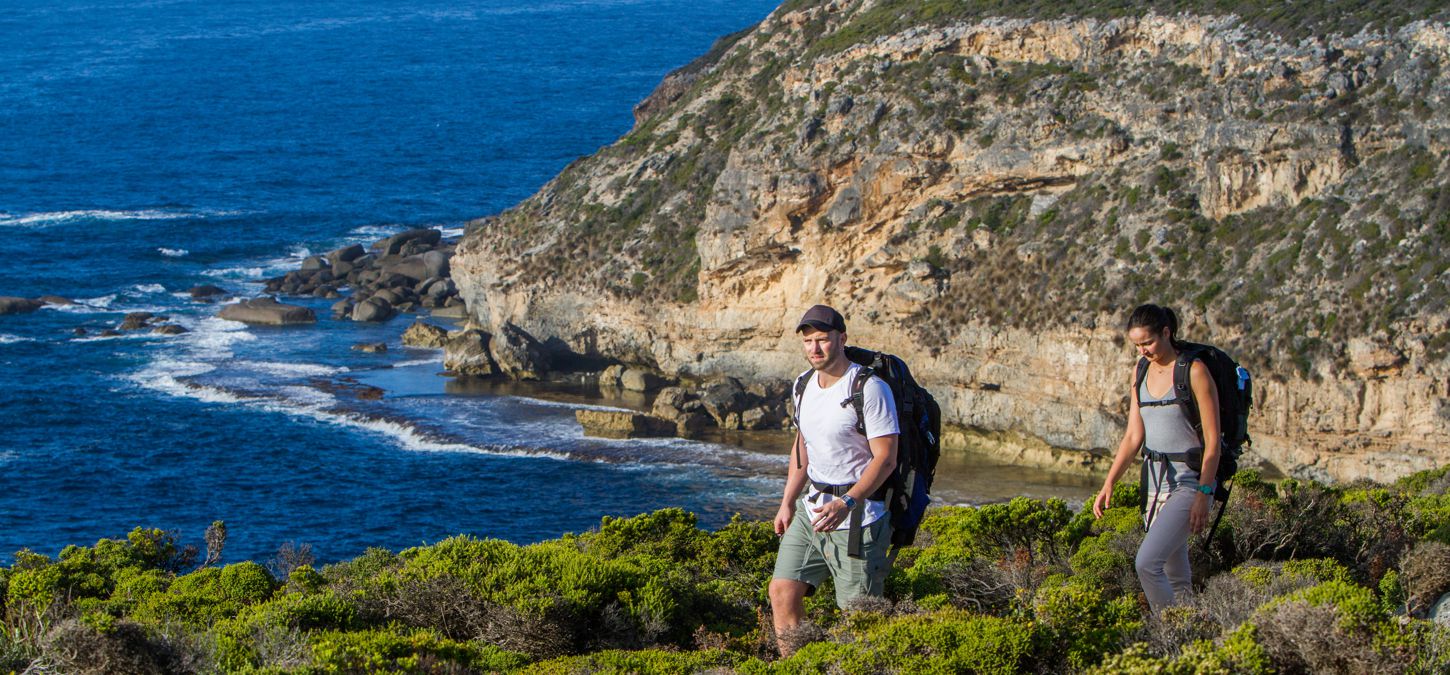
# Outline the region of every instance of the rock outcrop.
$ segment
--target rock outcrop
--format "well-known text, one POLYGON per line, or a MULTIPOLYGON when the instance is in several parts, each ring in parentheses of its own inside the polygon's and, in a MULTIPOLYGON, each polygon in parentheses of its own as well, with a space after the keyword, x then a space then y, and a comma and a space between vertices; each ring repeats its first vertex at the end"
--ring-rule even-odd
POLYGON ((636 111, 637 125, 622 141, 568 167, 534 196, 504 213, 474 222, 450 264, 454 282, 478 323, 496 332, 511 324, 560 349, 703 383, 730 376, 748 384, 786 381, 804 367, 790 331, 804 306, 825 301, 847 314, 850 342, 900 353, 937 397, 959 436, 1033 463, 1097 471, 1122 432, 1133 358, 1118 325, 1135 303, 1152 299, 1181 309, 1187 337, 1222 345, 1259 377, 1253 453, 1294 476, 1386 479, 1450 461, 1450 263, 1450 27, 1436 21, 1288 36, 1231 17, 1003 18, 918 14, 911 4, 825 0, 787 3, 757 27, 671 77, 636 111))
POLYGON ((341 248, 322 255, 305 258, 298 269, 265 281, 265 291, 286 296, 338 299, 331 309, 335 318, 366 322, 384 322, 401 313, 424 309, 439 313, 457 314, 463 303, 450 276, 454 244, 443 240, 441 230, 415 228, 375 242, 371 248, 377 252, 371 255, 360 243, 341 248))

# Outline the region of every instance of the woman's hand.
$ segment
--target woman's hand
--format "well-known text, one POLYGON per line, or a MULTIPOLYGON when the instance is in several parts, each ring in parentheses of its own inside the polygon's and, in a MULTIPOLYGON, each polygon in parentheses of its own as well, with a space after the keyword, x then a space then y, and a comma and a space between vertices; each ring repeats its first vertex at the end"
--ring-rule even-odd
POLYGON ((1211 496, 1200 492, 1197 496, 1190 510, 1189 519, 1189 523, 1191 531, 1196 534, 1201 532, 1207 523, 1211 496))
POLYGON ((1094 515, 1098 518, 1102 517, 1104 510, 1111 507, 1111 500, 1113 489, 1111 482, 1107 482, 1101 489, 1094 499, 1093 508, 1094 515))

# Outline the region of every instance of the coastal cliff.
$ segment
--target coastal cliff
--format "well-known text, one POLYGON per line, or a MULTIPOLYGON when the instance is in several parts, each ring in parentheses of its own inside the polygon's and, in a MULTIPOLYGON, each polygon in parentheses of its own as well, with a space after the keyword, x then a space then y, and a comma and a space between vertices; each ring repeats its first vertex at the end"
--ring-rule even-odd
POLYGON ((1450 462, 1450 256, 1450 111, 1450 26, 1439 8, 1365 25, 1294 16, 1108 15, 1090 8, 1036 16, 994 16, 973 3, 787 2, 755 28, 722 39, 707 55, 670 75, 636 110, 636 127, 618 142, 576 162, 517 207, 472 223, 451 264, 458 291, 479 324, 525 330, 549 349, 643 366, 692 380, 731 375, 746 381, 789 377, 804 367, 790 331, 804 306, 825 301, 847 314, 852 343, 899 353, 940 400, 955 443, 982 446, 1021 463, 1099 471, 1122 431, 1133 354, 1121 335, 1121 319, 1137 302, 1156 301, 1181 309, 1187 338, 1219 344, 1257 376, 1253 453, 1290 475, 1323 479, 1392 478, 1450 462))

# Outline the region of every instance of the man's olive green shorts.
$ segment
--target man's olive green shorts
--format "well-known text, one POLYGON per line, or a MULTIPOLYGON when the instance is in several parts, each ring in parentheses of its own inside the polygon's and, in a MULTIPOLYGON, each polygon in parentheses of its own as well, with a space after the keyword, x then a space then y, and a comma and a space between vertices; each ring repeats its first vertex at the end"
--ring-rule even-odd
POLYGON ((884 593, 885 580, 890 570, 891 562, 889 555, 891 533, 890 516, 886 515, 862 528, 863 558, 852 558, 847 555, 849 529, 841 529, 826 533, 814 532, 811 523, 813 504, 799 500, 794 518, 781 539, 773 577, 809 583, 812 592, 828 577, 833 578, 837 605, 845 609, 858 598, 868 596, 881 597, 884 593))

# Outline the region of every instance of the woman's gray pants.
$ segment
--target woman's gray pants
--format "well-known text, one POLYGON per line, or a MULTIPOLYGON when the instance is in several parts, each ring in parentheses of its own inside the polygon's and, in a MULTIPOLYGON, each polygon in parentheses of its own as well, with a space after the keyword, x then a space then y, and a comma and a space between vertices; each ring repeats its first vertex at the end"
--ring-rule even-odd
POLYGON ((1181 474, 1166 500, 1153 509, 1154 494, 1149 493, 1150 526, 1136 556, 1135 565, 1137 573, 1152 611, 1157 612, 1175 603, 1175 596, 1184 600, 1191 592, 1191 572, 1188 545, 1190 532, 1189 519, 1190 510, 1199 495, 1196 477, 1190 473, 1186 476, 1181 474))

